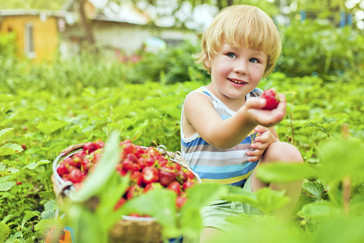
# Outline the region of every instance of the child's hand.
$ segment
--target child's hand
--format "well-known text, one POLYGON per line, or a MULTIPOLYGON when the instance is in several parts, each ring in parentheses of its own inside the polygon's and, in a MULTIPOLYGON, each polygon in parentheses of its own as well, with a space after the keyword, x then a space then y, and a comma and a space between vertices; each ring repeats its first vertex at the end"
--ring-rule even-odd
POLYGON ((277 108, 272 110, 264 110, 263 107, 264 107, 266 102, 265 99, 259 98, 254 98, 248 99, 245 105, 244 104, 244 109, 246 109, 246 111, 251 120, 258 124, 266 127, 270 127, 276 124, 281 121, 284 117, 286 112, 286 100, 284 94, 279 94, 280 102, 277 108))
POLYGON ((251 162, 257 161, 257 160, 261 159, 265 151, 272 143, 277 141, 278 139, 272 132, 270 129, 262 126, 258 126, 255 128, 255 132, 257 132, 257 135, 250 147, 251 150, 247 152, 248 157, 249 156, 248 160, 251 162))

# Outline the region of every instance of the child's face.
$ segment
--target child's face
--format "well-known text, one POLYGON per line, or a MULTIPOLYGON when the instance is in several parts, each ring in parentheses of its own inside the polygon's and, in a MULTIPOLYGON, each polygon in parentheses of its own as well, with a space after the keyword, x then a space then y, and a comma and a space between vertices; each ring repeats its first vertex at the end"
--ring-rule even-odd
POLYGON ((212 82, 219 96, 229 99, 242 99, 257 86, 264 73, 267 63, 267 56, 264 52, 242 47, 236 48, 224 43, 220 50, 214 58, 207 63, 210 68, 212 82))

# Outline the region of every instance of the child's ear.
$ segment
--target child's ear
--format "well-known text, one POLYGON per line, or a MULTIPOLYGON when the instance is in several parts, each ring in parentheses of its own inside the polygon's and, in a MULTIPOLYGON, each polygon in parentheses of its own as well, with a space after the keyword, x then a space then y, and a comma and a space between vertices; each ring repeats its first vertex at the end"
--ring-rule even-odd
POLYGON ((211 63, 209 59, 207 57, 204 61, 204 65, 209 71, 211 68, 211 63))

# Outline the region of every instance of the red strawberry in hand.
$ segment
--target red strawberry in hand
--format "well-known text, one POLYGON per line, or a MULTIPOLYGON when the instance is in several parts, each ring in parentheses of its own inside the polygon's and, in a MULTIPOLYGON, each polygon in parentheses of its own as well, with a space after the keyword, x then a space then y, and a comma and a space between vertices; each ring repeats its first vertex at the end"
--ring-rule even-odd
POLYGON ((263 98, 266 100, 266 103, 264 107, 262 108, 265 110, 272 110, 276 108, 280 102, 279 98, 274 89, 267 89, 269 90, 265 90, 261 96, 263 98))

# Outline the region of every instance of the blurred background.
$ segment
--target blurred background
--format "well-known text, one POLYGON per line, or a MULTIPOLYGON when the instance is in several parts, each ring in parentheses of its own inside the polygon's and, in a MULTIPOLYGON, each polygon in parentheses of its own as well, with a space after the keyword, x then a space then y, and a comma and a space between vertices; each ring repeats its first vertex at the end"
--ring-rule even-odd
MULTIPOLYGON (((187 41, 193 44, 198 44, 198 39, 201 33, 220 9, 233 4, 250 4, 258 6, 272 16, 279 26, 288 26, 297 21, 315 21, 325 28, 329 26, 336 28, 343 28, 349 26, 362 34, 364 27, 364 0, 358 0, 198 0, 183 1, 177 0, 52 0, 9 0, 0 2, 0 33, 1 37, 0 52, 5 53, 5 42, 12 44, 17 56, 35 61, 50 60, 57 58, 68 58, 79 54, 84 50, 101 53, 105 56, 124 62, 140 62, 142 52, 157 52, 158 50, 176 46, 187 41)), ((311 24, 311 28, 318 29, 311 24)))

